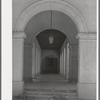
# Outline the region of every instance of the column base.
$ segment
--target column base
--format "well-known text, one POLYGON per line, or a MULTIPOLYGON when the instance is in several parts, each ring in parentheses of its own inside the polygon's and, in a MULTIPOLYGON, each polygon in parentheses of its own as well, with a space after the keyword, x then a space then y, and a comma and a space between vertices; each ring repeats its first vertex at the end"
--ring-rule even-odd
POLYGON ((94 83, 79 83, 77 84, 78 88, 78 97, 82 99, 96 100, 96 84, 94 83))
POLYGON ((24 81, 13 81, 13 96, 15 96, 22 95, 24 91, 24 81))

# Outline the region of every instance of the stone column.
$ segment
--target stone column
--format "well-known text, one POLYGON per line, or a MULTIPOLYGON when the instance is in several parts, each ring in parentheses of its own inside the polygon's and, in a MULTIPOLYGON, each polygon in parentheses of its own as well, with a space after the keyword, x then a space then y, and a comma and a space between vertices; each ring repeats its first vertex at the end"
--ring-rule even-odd
POLYGON ((62 64, 61 65, 62 61, 61 63, 62 58, 61 57, 61 52, 60 54, 60 73, 58 74, 61 74, 61 66, 62 64))
POLYGON ((63 62, 62 57, 62 51, 61 54, 61 74, 62 76, 63 67, 63 63, 62 60, 63 62))
POLYGON ((64 53, 64 71, 63 74, 64 72, 64 77, 66 77, 66 48, 64 48, 63 53, 64 51, 63 55, 64 53))
POLYGON ((36 50, 36 75, 38 76, 40 73, 40 52, 38 48, 36 50))
POLYGON ((40 75, 41 63, 41 52, 39 50, 39 73, 40 75))
POLYGON ((72 79, 72 48, 69 44, 68 48, 69 52, 69 78, 68 78, 71 83, 72 79))
POLYGON ((35 50, 36 56, 35 57, 36 61, 35 59, 36 64, 36 68, 35 73, 36 71, 36 75, 37 77, 38 70, 37 66, 38 68, 38 64, 37 60, 38 62, 37 55, 37 47, 35 48, 36 52, 35 50))
POLYGON ((38 76, 39 72, 39 54, 38 51, 39 53, 37 46, 36 48, 36 76, 38 76))
POLYGON ((66 76, 64 75, 65 73, 65 69, 64 66, 65 68, 64 64, 65 60, 64 62, 64 48, 63 50, 63 76, 66 76))
POLYGON ((61 70, 62 64, 62 51, 60 54, 60 76, 62 73, 62 68, 61 70))
POLYGON ((68 51, 69 49, 69 67, 70 65, 69 69, 70 73, 69 74, 69 81, 73 82, 77 82, 78 78, 78 45, 76 44, 70 44, 69 47, 68 51))
POLYGON ((39 75, 39 66, 40 68, 39 63, 39 50, 37 48, 37 75, 39 75))
POLYGON ((36 60, 35 62, 36 58, 35 60, 36 56, 35 49, 35 45, 33 43, 32 54, 32 77, 35 78, 36 76, 36 60))
POLYGON ((73 44, 72 47, 72 77, 74 82, 78 82, 78 44, 73 44))
POLYGON ((24 46, 24 81, 30 81, 32 78, 32 47, 34 46, 26 44, 24 46))
POLYGON ((66 52, 67 50, 66 56, 67 54, 66 61, 66 78, 68 81, 69 75, 69 44, 67 44, 67 49, 66 52))
POLYGON ((70 45, 71 57, 71 73, 70 73, 72 81, 75 82, 79 81, 78 80, 78 44, 72 44, 70 45))
POLYGON ((23 56, 24 52, 24 39, 26 36, 24 32, 17 32, 13 33, 13 95, 21 95, 23 92, 24 83, 23 78, 23 60, 24 54, 23 56))
POLYGON ((62 68, 61 74, 63 77, 63 50, 62 53, 62 63, 61 70, 62 68))
POLYGON ((79 33, 77 37, 78 37, 79 41, 79 48, 78 53, 79 59, 79 63, 78 67, 79 65, 78 74, 78 94, 79 98, 90 99, 96 99, 96 66, 97 68, 96 63, 96 34, 92 34, 88 33, 90 34, 83 33, 79 33))

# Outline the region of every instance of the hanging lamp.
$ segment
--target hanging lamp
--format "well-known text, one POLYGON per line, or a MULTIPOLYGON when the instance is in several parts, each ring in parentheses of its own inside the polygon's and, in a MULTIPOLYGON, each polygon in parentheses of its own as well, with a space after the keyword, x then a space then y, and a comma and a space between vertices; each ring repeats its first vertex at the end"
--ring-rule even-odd
POLYGON ((52 44, 53 44, 54 40, 54 38, 52 34, 52 9, 51 11, 51 29, 49 39, 49 43, 52 44))

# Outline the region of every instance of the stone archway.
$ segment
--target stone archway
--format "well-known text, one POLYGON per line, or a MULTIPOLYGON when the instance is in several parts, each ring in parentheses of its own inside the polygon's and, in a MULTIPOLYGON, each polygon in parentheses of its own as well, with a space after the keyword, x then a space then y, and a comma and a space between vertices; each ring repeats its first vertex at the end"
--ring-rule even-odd
POLYGON ((96 40, 96 35, 94 34, 87 34, 88 32, 87 26, 85 21, 83 17, 81 15, 72 5, 65 1, 59 0, 52 0, 54 1, 46 0, 41 0, 43 1, 38 1, 35 3, 34 3, 25 9, 19 17, 18 22, 17 20, 16 26, 13 31, 14 32, 13 45, 14 61, 13 68, 14 66, 14 71, 15 72, 17 68, 17 70, 19 73, 19 75, 16 71, 16 74, 14 73, 13 85, 14 94, 17 95, 22 94, 23 92, 23 88, 24 84, 23 79, 23 43, 25 36, 24 30, 26 25, 31 18, 38 13, 43 11, 50 10, 56 10, 65 13, 65 14, 70 16, 71 18, 75 23, 77 27, 78 31, 78 36, 77 36, 79 40, 79 73, 78 80, 79 78, 78 89, 78 96, 81 98, 95 99, 95 91, 96 85, 95 81, 96 77, 95 72, 96 74, 96 67, 95 69, 96 63, 95 59, 96 53, 95 54, 96 50, 95 48, 96 40), (17 78, 16 75, 18 75, 19 76, 17 78), (90 52, 88 51, 93 50, 90 52), (19 64, 18 65, 18 66, 15 65, 19 64), (19 66, 19 70, 18 68, 19 66), (87 68, 87 72, 86 70, 87 68), (93 72, 93 76, 92 74, 93 72), (17 88, 18 87, 20 88, 17 88))
POLYGON ((50 0, 52 1, 48 0, 41 0, 43 1, 38 1, 35 3, 34 3, 30 6, 26 8, 20 16, 16 24, 15 30, 13 31, 24 31, 26 25, 31 18, 35 15, 41 12, 48 10, 55 10, 65 13, 65 14, 70 16, 71 18, 75 23, 77 27, 79 33, 82 32, 86 33, 88 32, 86 23, 84 19, 81 15, 72 5, 65 1, 59 0, 50 0))

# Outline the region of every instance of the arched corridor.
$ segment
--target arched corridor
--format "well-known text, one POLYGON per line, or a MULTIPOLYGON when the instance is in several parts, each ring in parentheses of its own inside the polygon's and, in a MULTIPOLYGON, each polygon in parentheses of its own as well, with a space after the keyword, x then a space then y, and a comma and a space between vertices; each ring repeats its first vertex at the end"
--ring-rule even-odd
POLYGON ((66 98, 72 96, 73 99, 77 98, 94 99, 95 97, 95 63, 96 65, 95 59, 96 53, 95 55, 96 48, 95 50, 96 36, 95 34, 88 33, 87 26, 87 25, 84 19, 81 15, 73 6, 66 2, 59 0, 48 1, 43 0, 29 6, 20 16, 16 24, 16 27, 13 36, 13 67, 14 65, 13 72, 13 95, 15 96, 22 95, 24 92, 26 96, 33 96, 37 95, 41 97, 48 95, 46 92, 50 95, 52 96, 51 97, 55 95, 61 95, 65 97, 66 98), (93 75, 91 74, 94 73, 93 75), (89 96, 92 95, 91 97, 89 96))
POLYGON ((75 98, 77 97, 77 90, 78 72, 78 50, 78 45, 73 44, 76 48, 74 52, 73 59, 75 60, 72 60, 72 54, 70 53, 72 48, 69 44, 69 41, 66 35, 65 35, 61 32, 57 30, 53 30, 49 29, 50 30, 45 30, 36 35, 34 39, 35 39, 33 43, 33 47, 28 45, 26 41, 27 39, 27 38, 25 39, 24 44, 24 80, 25 84, 24 87, 24 91, 29 99, 31 94, 37 98, 39 96, 44 95, 44 98, 49 97, 47 98, 52 98, 50 97, 58 95, 62 95, 64 97, 72 96, 70 97, 75 98), (54 40, 52 44, 50 44, 49 40, 49 36, 51 36, 51 33, 54 38, 54 40), (74 65, 72 67, 72 63, 73 61, 74 65), (50 96, 52 94, 54 95, 50 96))
MULTIPOLYGON (((78 31, 75 24, 74 23, 69 17, 62 13, 57 11, 52 11, 52 28, 56 26, 57 29, 58 25, 63 25, 67 28, 59 28, 59 30, 58 30, 52 29, 45 30, 40 32, 35 35, 33 34, 34 28, 30 28, 36 26, 33 24, 38 22, 34 22, 37 20, 43 24, 44 23, 47 27, 48 23, 50 28, 51 28, 50 24, 51 22, 51 20, 49 20, 51 17, 51 11, 45 11, 38 14, 34 17, 30 19, 30 20, 27 24, 25 30, 26 35, 27 33, 27 37, 26 37, 24 42, 25 48, 24 57, 25 61, 24 62, 25 71, 26 71, 25 75, 29 75, 28 73, 32 73, 34 75, 30 75, 30 78, 30 79, 35 76, 42 73, 54 73, 54 72, 62 75, 70 81, 78 81, 78 40, 76 39, 76 35, 78 31), (49 37, 52 35, 54 38, 53 44, 50 44, 49 41, 49 37), (33 56, 31 56, 32 54, 27 55, 25 54, 29 52, 27 50, 28 48, 32 50, 33 56), (30 62, 30 72, 27 70, 27 66, 29 65, 30 62), (29 55, 31 62, 29 61, 28 63, 29 58, 28 57, 29 55), (33 46, 31 49, 29 46, 29 45, 33 46), (63 33, 64 31, 68 33, 67 34, 63 33), (74 29, 70 29, 71 26, 74 29), (34 70, 38 70, 38 73, 37 71, 35 72, 34 70), (42 20, 44 22, 41 22, 41 18, 42 20), (62 31, 59 31, 60 29, 62 31), (57 21, 60 20, 62 21, 57 21), (54 24, 55 26, 53 26, 54 24), (38 62, 37 60, 38 58, 38 62), (45 16, 47 17, 44 17, 45 16), (33 69, 33 72, 32 70, 33 69)), ((27 80, 26 78, 25 80, 27 80)), ((39 26, 38 27, 39 29, 39 26)), ((27 76, 26 77, 27 79, 27 76)))

